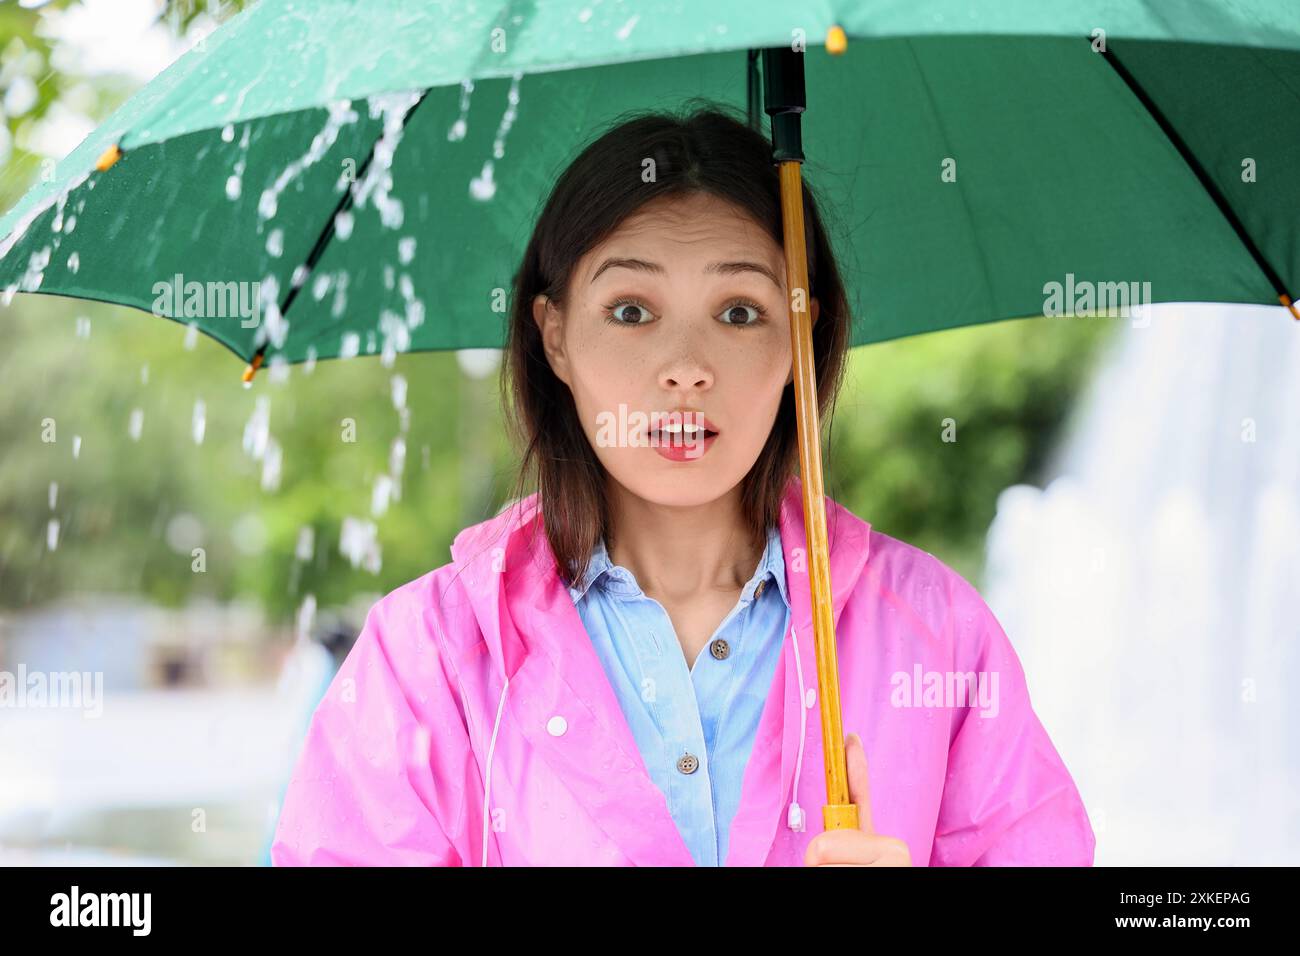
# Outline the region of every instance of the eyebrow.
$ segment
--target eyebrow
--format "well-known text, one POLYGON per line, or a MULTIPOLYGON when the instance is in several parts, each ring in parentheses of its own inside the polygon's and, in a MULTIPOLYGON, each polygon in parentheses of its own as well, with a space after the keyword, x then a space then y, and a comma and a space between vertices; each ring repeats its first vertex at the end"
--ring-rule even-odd
MULTIPOLYGON (((772 270, 762 264, 750 261, 728 261, 724 262, 714 262, 705 267, 705 272, 726 275, 732 275, 748 272, 754 272, 765 276, 780 290, 780 283, 772 270)), ((637 258, 624 258, 614 257, 605 259, 597 269, 591 281, 593 282, 608 268, 625 268, 659 275, 663 275, 666 271, 662 265, 637 258)))

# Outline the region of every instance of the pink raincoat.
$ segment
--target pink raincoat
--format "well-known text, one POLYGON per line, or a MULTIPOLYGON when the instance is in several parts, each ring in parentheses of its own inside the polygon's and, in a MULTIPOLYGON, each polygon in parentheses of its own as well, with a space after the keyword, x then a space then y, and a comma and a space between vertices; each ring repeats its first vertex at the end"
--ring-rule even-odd
MULTIPOLYGON (((652 780, 539 526, 535 495, 456 536, 451 562, 393 591, 372 606, 356 643, 315 712, 285 798, 271 851, 273 865, 695 865, 661 793, 652 780)), ((872 814, 877 832, 906 841, 914 865, 1092 865, 1095 839, 1077 788, 1030 704, 1021 665, 1002 629, 975 589, 932 555, 877 532, 842 506, 826 500, 844 732, 858 732, 868 757, 872 814), (966 675, 970 696, 948 697, 955 675, 966 675), (977 699, 972 689, 980 679, 993 695, 977 699)), ((725 866, 802 866, 807 844, 821 831, 825 783, 801 490, 797 477, 787 486, 779 519, 793 614, 745 771, 725 866)))

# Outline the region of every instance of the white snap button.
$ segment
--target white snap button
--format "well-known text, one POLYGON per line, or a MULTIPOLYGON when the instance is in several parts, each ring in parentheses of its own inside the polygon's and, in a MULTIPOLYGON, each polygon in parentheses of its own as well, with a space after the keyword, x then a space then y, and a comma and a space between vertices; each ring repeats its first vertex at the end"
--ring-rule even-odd
POLYGON ((547 729, 550 734, 557 737, 563 735, 567 729, 567 721, 562 715, 555 715, 547 722, 547 729))
POLYGON ((805 705, 809 710, 815 706, 816 698, 816 689, 811 687, 807 689, 805 697, 805 705))

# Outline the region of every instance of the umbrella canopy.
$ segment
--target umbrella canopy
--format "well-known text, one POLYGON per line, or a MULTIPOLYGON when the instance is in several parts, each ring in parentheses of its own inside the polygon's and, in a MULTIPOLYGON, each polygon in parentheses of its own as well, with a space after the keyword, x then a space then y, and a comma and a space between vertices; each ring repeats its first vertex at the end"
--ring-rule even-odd
POLYGON ((227 23, 131 99, 0 220, 0 287, 117 302, 196 324, 247 361, 258 351, 287 362, 385 352, 501 346, 511 275, 553 179, 580 147, 625 110, 673 108, 698 95, 745 108, 750 49, 806 44, 805 176, 825 201, 854 309, 853 344, 1011 317, 1038 315, 1088 285, 1146 291, 1146 301, 1222 301, 1275 304, 1299 286, 1300 139, 1293 133, 1300 88, 1300 27, 1287 0, 1243 0, 1226 8, 1198 0, 1149 5, 1078 0, 1007 0, 994 6, 944 0, 878 4, 827 2, 810 11, 754 0, 712 2, 405 3, 400 0, 263 0, 227 23), (847 33, 847 49, 833 57, 821 45, 835 24, 847 33), (251 287, 261 315, 237 308, 251 287))

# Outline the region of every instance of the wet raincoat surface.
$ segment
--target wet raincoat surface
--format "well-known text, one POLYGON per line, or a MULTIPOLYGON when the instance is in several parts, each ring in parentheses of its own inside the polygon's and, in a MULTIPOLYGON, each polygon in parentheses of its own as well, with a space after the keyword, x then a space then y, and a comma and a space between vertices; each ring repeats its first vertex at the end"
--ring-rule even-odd
MULTIPOLYGON (((271 852, 274 865, 695 865, 660 791, 653 782, 546 542, 534 495, 456 536, 450 563, 396 589, 373 605, 358 639, 316 710, 285 797, 271 852)), ((914 865, 1092 865, 1096 842, 1078 790, 1030 704, 1021 664, 998 623, 973 586, 928 553, 886 536, 828 498, 827 520, 844 732, 860 734, 868 759, 873 818, 877 832, 906 841, 914 865)), ((779 525, 793 612, 743 779, 741 801, 730 832, 727 866, 802 866, 807 845, 821 830, 825 783, 801 490, 797 477, 786 486, 779 525)))

